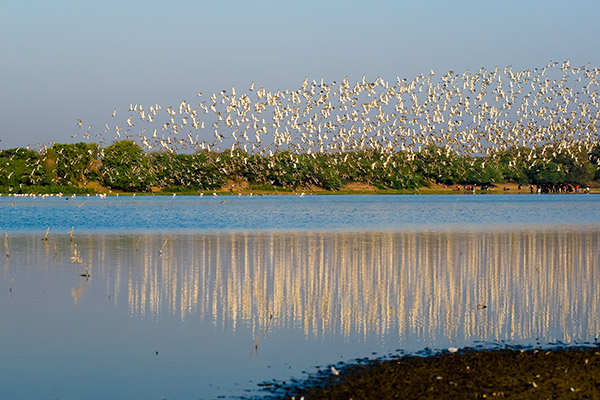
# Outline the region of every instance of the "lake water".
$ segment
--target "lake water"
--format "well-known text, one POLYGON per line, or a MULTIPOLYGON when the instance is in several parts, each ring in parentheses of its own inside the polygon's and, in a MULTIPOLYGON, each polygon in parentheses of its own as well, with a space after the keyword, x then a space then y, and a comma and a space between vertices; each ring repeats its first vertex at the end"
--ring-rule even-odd
POLYGON ((48 227, 54 232, 65 232, 74 227, 76 232, 146 232, 155 233, 160 232, 285 231, 307 230, 312 231, 391 231, 408 230, 486 228, 490 226, 511 226, 599 224, 600 220, 600 195, 528 195, 454 195, 308 196, 223 196, 179 196, 174 198, 169 196, 114 196, 103 199, 97 197, 27 198, 0 197, 0 229, 7 232, 45 232, 48 227))
POLYGON ((0 291, 0 399, 130 399, 192 399, 262 395, 258 385, 266 380, 300 378, 334 363, 358 358, 452 347, 480 346, 576 344, 597 342, 600 329, 600 195, 459 195, 455 196, 374 196, 154 197, 150 196, 124 197, 28 198, 0 197, 0 226, 4 247, 0 291))

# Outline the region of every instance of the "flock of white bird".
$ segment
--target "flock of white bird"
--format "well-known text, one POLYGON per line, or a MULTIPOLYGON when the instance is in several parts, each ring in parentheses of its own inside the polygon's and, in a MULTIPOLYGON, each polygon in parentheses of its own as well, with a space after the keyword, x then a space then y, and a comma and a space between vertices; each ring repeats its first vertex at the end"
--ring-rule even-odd
POLYGON ((338 82, 305 79, 299 89, 270 91, 251 83, 247 93, 240 93, 234 88, 209 95, 198 93, 198 103, 182 101, 176 106, 131 104, 123 116, 115 109, 110 117, 110 122, 122 119, 122 123, 112 124, 106 123, 104 132, 95 134, 79 120, 80 131, 74 135, 100 142, 128 139, 137 141, 146 151, 189 152, 205 149, 219 151, 238 149, 269 156, 281 150, 290 150, 290 158, 299 153, 309 154, 343 152, 372 149, 386 153, 402 151, 412 155, 425 146, 434 145, 461 155, 481 156, 515 147, 532 149, 550 145, 554 151, 598 143, 598 123, 600 119, 598 92, 600 69, 587 66, 573 67, 567 62, 551 62, 543 68, 514 71, 511 66, 489 70, 482 68, 476 72, 466 71, 461 74, 450 71, 440 76, 433 71, 426 75, 422 74, 411 80, 396 78, 396 82, 389 82, 379 77, 370 82, 363 76, 362 80, 350 82, 347 77, 338 82))

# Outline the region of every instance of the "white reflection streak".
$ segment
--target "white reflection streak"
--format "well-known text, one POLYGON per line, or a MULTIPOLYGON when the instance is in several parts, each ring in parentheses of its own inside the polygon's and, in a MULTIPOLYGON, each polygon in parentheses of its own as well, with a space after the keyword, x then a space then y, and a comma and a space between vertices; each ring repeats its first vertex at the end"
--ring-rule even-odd
MULTIPOLYGON (((301 329, 307 337, 329 334, 382 336, 392 334, 400 338, 503 339, 510 340, 541 337, 565 341, 596 337, 600 330, 599 231, 509 231, 499 232, 310 233, 234 233, 219 235, 171 235, 161 256, 158 251, 165 238, 158 235, 145 235, 136 253, 136 239, 98 235, 88 241, 78 238, 78 248, 87 249, 86 255, 96 271, 92 279, 104 278, 112 283, 115 302, 121 290, 125 291, 131 315, 158 317, 165 312, 185 320, 189 318, 208 318, 222 329, 238 329, 239 325, 250 326, 256 339, 269 329, 301 329)), ((42 245, 32 242, 43 255, 42 245)))

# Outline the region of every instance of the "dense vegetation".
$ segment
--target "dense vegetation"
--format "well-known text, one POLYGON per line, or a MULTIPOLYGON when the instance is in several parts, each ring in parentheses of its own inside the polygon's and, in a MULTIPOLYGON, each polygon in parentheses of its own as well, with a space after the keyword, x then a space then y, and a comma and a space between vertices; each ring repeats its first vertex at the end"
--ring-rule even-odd
POLYGON ((508 182, 537 185, 589 184, 600 183, 600 145, 592 146, 575 145, 570 148, 547 146, 535 149, 515 148, 483 157, 460 156, 448 148, 429 146, 417 152, 384 152, 373 150, 336 153, 298 154, 283 150, 270 156, 249 153, 239 150, 216 152, 204 150, 191 154, 179 154, 172 152, 145 153, 139 145, 132 141, 120 141, 104 148, 90 143, 56 144, 42 151, 36 151, 23 148, 0 150, 0 192, 13 193, 92 192, 104 189, 133 192, 142 192, 154 190, 171 191, 199 191, 220 189, 229 180, 237 183, 246 182, 252 189, 295 189, 309 187, 319 187, 333 191, 339 190, 349 182, 359 182, 369 184, 384 190, 409 190, 437 183, 449 185, 488 185, 508 182))

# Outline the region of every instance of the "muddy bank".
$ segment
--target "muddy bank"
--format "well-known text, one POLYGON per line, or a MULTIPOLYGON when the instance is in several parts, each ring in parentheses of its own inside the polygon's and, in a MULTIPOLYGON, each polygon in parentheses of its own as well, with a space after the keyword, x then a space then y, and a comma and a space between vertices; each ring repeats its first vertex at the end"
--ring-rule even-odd
POLYGON ((264 383, 265 388, 278 398, 333 399, 378 399, 401 398, 405 399, 496 398, 531 399, 600 399, 600 347, 546 350, 514 350, 510 349, 488 350, 463 350, 456 352, 446 352, 426 357, 412 356, 397 357, 384 360, 360 360, 334 370, 329 368, 305 381, 288 383, 264 383))

